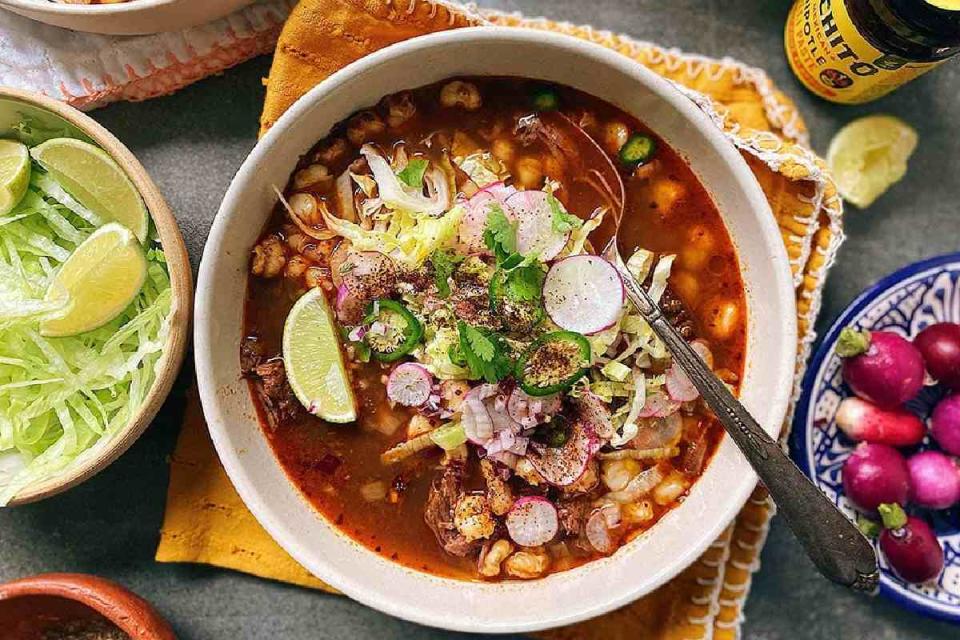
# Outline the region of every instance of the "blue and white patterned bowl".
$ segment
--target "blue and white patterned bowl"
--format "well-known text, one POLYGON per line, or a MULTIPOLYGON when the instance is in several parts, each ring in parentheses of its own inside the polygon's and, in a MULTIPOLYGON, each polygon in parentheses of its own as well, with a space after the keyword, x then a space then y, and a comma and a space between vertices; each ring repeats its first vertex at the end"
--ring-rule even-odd
MULTIPOLYGON (((960 252, 914 263, 884 278, 858 296, 832 325, 817 349, 804 380, 790 440, 790 455, 806 475, 853 520, 855 512, 846 497, 842 495, 841 467, 855 445, 838 430, 834 417, 840 401, 851 393, 842 381, 840 360, 834 353, 834 345, 842 328, 852 325, 858 328, 891 331, 910 339, 930 324, 943 321, 960 322, 960 252)), ((908 584, 894 576, 881 556, 881 593, 907 608, 949 621, 960 622, 960 507, 943 512, 926 514, 934 528, 945 553, 945 569, 936 583, 917 585, 908 584)), ((908 406, 926 419, 943 392, 939 387, 927 387, 908 406)), ((929 438, 920 448, 931 448, 929 438)))

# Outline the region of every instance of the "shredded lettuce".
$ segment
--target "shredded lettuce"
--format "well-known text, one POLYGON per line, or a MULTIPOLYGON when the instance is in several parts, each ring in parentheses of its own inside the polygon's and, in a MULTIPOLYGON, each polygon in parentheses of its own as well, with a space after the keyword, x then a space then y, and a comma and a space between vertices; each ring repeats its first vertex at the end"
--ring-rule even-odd
MULTIPOLYGON (((600 209, 597 213, 579 227, 572 230, 570 237, 565 247, 557 257, 563 257, 573 255, 578 255, 584 253, 587 240, 592 231, 599 227, 607 213, 607 209, 600 209)), ((603 248, 596 248, 598 251, 603 248)))
POLYGON ((676 255, 663 255, 658 261, 653 272, 651 284, 648 293, 654 302, 659 302, 666 289, 673 263, 676 259, 676 255))
POLYGON ((43 316, 59 310, 57 304, 42 300, 49 283, 61 263, 94 231, 100 219, 74 200, 54 179, 35 166, 28 193, 12 212, 0 220, 0 507, 6 504, 27 486, 47 479, 98 454, 129 421, 143 403, 153 383, 168 335, 172 295, 165 261, 160 245, 153 240, 147 249, 148 278, 139 295, 121 315, 99 329, 69 338, 44 338, 37 329, 43 316))
POLYGON ((455 158, 454 162, 475 184, 481 188, 504 179, 508 175, 499 161, 489 152, 476 152, 461 158, 455 158))

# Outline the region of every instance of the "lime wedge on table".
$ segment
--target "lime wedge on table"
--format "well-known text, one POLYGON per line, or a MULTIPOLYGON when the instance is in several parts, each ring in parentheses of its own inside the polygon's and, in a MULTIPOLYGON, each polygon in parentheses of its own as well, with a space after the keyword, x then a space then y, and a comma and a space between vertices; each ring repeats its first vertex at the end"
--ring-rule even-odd
POLYGON ((899 119, 889 115, 877 115, 857 119, 843 127, 832 139, 827 155, 827 163, 834 177, 841 196, 846 200, 861 208, 869 206, 892 185, 900 180, 906 173, 908 160, 917 146, 917 135, 914 129, 899 119))
POLYGON ((39 328, 42 335, 52 337, 71 336, 95 329, 110 321, 122 312, 141 290, 147 274, 146 258, 138 238, 127 228, 117 223, 110 223, 99 228, 84 241, 63 264, 51 283, 44 298, 48 301, 61 301, 65 303, 64 312, 56 317, 44 319, 39 328))
POLYGON ((6 215, 18 204, 25 194, 30 181, 31 167, 29 152, 27 147, 18 141, 0 139, 0 215, 6 215))
POLYGON ((148 230, 148 215, 146 207, 135 186, 123 170, 105 151, 94 145, 71 138, 54 138, 31 149, 31 156, 75 198, 83 205, 102 218, 104 222, 118 222, 131 229, 141 242, 146 241, 148 230))
POLYGON ((291 310, 285 322, 282 342, 283 360, 290 385, 300 402, 313 414, 328 422, 343 423, 355 421, 357 416, 355 399, 344 364, 339 342, 339 336, 329 306, 322 290, 317 287, 302 296, 291 310))

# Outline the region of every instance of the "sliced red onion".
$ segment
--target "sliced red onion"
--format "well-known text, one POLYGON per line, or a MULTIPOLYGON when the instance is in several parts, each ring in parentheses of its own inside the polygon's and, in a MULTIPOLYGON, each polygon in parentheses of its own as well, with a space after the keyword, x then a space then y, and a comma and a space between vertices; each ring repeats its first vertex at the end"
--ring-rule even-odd
POLYGON ((335 301, 335 305, 338 309, 342 307, 350 292, 348 288, 345 284, 340 284, 337 288, 337 295, 335 301))
POLYGON ((589 335, 597 333, 613 326, 621 315, 625 293, 622 280, 615 267, 609 262, 597 256, 583 254, 565 258, 554 263, 546 275, 543 287, 544 307, 552 321, 564 329, 589 335))
POLYGON ((361 341, 367 332, 367 328, 361 325, 354 328, 348 333, 348 340, 355 342, 361 341))
POLYGON ((404 363, 394 367, 387 380, 386 391, 388 398, 394 402, 404 406, 413 407, 421 406, 427 402, 431 394, 434 381, 432 376, 428 370, 420 364, 412 363, 404 363))
POLYGON ((687 402, 695 400, 699 397, 699 392, 687 375, 677 363, 673 362, 666 372, 665 377, 665 386, 668 394, 671 399, 677 402, 687 402))
POLYGON ((484 445, 491 440, 494 434, 494 424, 484 400, 496 393, 497 385, 484 384, 473 388, 464 396, 461 412, 461 421, 468 439, 473 443, 479 445, 484 445))
POLYGON ((606 504, 593 511, 587 520, 584 529, 585 534, 590 545, 598 552, 608 554, 616 551, 618 539, 613 530, 617 528, 621 521, 619 508, 613 504, 606 504))
POLYGON ((534 547, 543 545, 553 540, 559 530, 559 519, 557 510, 553 503, 541 496, 528 496, 517 499, 505 518, 506 526, 511 539, 519 545, 527 547, 534 547))
POLYGON ((510 197, 505 203, 515 214, 517 221, 517 251, 523 255, 538 255, 542 261, 552 260, 561 252, 567 243, 570 233, 561 233, 555 230, 553 222, 553 212, 546 192, 535 190, 519 191, 510 197))
POLYGON ((550 417, 559 411, 561 407, 561 402, 559 394, 541 397, 534 397, 527 394, 517 386, 511 393, 507 403, 507 409, 511 418, 526 430, 548 421, 550 417))
POLYGON ((561 487, 570 485, 578 481, 586 471, 590 461, 599 449, 601 445, 599 438, 590 426, 579 420, 572 425, 567 441, 561 447, 551 447, 532 445, 526 456, 539 474, 550 484, 561 487))
POLYGON ((679 410, 680 403, 672 399, 666 394, 660 391, 657 391, 647 396, 646 401, 638 416, 639 418, 663 417, 674 413, 679 410))
POLYGON ((590 425, 599 437, 606 439, 613 437, 616 433, 612 420, 612 415, 609 406, 602 398, 591 392, 587 391, 573 401, 578 411, 580 419, 590 425))

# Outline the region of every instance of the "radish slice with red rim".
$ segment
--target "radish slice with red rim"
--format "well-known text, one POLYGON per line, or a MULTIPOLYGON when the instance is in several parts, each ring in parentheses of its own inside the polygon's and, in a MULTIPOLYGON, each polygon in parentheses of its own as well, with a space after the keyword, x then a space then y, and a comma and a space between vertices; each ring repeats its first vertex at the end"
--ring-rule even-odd
POLYGON ((510 221, 517 219, 515 213, 505 203, 506 199, 517 192, 511 187, 507 187, 501 183, 494 183, 473 195, 465 204, 465 211, 458 230, 458 236, 462 251, 468 254, 476 254, 489 255, 489 250, 484 241, 484 234, 487 224, 487 220, 491 212, 495 207, 499 207, 510 221))
POLYGON ((558 261, 552 265, 546 276, 543 287, 543 299, 545 310, 553 322, 563 329, 587 335, 598 333, 614 325, 620 317, 625 297, 622 279, 615 267, 605 259, 591 255, 575 255, 558 261))
POLYGON ((557 510, 553 503, 541 496, 528 496, 519 498, 512 506, 506 517, 506 527, 511 539, 519 545, 527 547, 535 547, 545 544, 553 539, 559 531, 559 519, 557 510))
POLYGON ((668 394, 671 399, 677 402, 687 402, 692 401, 699 397, 699 392, 687 375, 677 363, 673 362, 666 372, 665 377, 665 386, 668 394))
POLYGON ((545 262, 553 259, 560 253, 566 244, 570 234, 556 231, 553 222, 553 210, 550 204, 548 193, 536 190, 519 191, 506 201, 508 208, 514 212, 517 222, 517 252, 524 256, 535 255, 545 262))
POLYGON ((621 523, 620 513, 618 507, 612 504, 606 504, 594 510, 585 523, 584 532, 589 543, 598 552, 607 554, 616 551, 618 538, 614 531, 621 523))
POLYGON ((480 193, 486 193, 491 195, 503 203, 511 196, 519 192, 512 186, 507 186, 503 181, 498 181, 484 186, 480 191, 480 193))
POLYGON ((538 473, 550 484, 560 487, 571 485, 579 480, 586 471, 590 461, 602 445, 593 428, 578 420, 571 427, 567 441, 558 447, 531 444, 526 456, 538 473))
POLYGON ((401 405, 411 407, 417 407, 426 403, 430 396, 433 386, 433 378, 429 371, 421 365, 414 363, 404 363, 395 367, 388 377, 386 388, 387 395, 390 400, 401 405))

